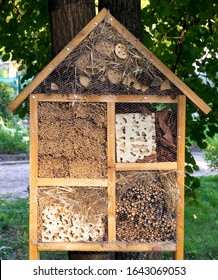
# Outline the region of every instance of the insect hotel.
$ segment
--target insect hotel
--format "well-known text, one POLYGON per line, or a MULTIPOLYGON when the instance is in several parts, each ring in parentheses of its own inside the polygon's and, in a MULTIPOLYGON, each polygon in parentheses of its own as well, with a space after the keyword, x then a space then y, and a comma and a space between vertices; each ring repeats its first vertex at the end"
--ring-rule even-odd
POLYGON ((41 251, 174 251, 176 259, 183 259, 184 225, 184 189, 185 113, 187 97, 207 115, 211 108, 206 104, 187 86, 113 17, 107 10, 103 9, 33 80, 7 107, 12 111, 16 110, 28 96, 30 101, 30 166, 30 259, 39 259, 41 251))

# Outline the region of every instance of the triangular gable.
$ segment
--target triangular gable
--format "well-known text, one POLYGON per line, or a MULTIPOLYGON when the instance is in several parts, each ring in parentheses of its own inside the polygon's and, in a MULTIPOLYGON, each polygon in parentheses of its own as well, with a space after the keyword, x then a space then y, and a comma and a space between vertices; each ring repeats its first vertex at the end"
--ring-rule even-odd
MULTIPOLYGON (((161 81, 165 82, 167 78, 175 91, 179 91, 178 94, 184 94, 198 107, 206 114, 210 112, 211 108, 198 96, 170 70, 155 56, 126 29, 104 8, 96 17, 92 19, 89 23, 66 47, 47 65, 21 93, 8 105, 8 109, 12 112, 16 110, 29 95, 31 93, 35 91, 38 93, 45 93, 41 91, 44 81, 49 80, 50 84, 50 90, 56 91, 54 90, 60 91, 60 87, 56 83, 58 75, 63 72, 62 64, 68 65, 68 71, 71 66, 67 64, 67 59, 73 57, 74 53, 80 45, 84 45, 86 43, 84 39, 95 31, 105 20, 115 31, 117 31, 121 39, 121 49, 122 47, 122 38, 130 44, 134 46, 134 48, 138 53, 133 54, 137 57, 139 55, 147 68, 154 66, 152 71, 148 69, 147 73, 147 77, 151 77, 153 80, 152 85, 155 86, 154 80, 156 79, 158 84, 161 81), (54 72, 59 70, 58 69, 62 70, 57 73, 54 72)), ((112 72, 107 72, 112 75, 111 86, 112 84, 111 90, 117 91, 116 79, 119 78, 119 72, 118 74, 111 68, 112 72), (114 77, 116 81, 113 81, 114 77)), ((131 90, 130 84, 132 79, 129 75, 124 80, 126 86, 121 85, 119 89, 122 91, 122 86, 124 91, 126 89, 131 90)), ((146 85, 144 82, 142 76, 142 84, 137 88, 141 90, 144 85, 145 95, 146 93, 146 85)), ((102 84, 102 88, 106 84, 102 81, 97 84, 98 85, 102 84)), ((71 85, 71 93, 73 93, 75 85, 71 85)), ((67 73, 66 78, 68 80, 69 74, 67 73)), ((66 94, 68 89, 63 89, 66 94)), ((75 92, 77 92, 78 88, 75 88, 75 92)), ((82 57, 80 56, 75 63, 82 57)), ((135 64, 138 64, 137 58, 135 64)), ((94 87, 95 91, 99 91, 97 89, 94 87)), ((84 78, 87 77, 85 72, 84 78)), ((90 60, 94 60, 92 56, 90 60)), ((98 80, 100 80, 100 76, 98 76, 98 80)), ((84 80, 84 84, 88 81, 84 80)), ((107 43, 110 39, 108 37, 107 43)), ((122 58, 122 52, 121 54, 121 60, 122 58)), ((125 60, 123 64, 126 64, 125 60)), ((85 55, 85 60, 87 59, 85 55)), ((65 68, 64 71, 67 71, 65 68)))

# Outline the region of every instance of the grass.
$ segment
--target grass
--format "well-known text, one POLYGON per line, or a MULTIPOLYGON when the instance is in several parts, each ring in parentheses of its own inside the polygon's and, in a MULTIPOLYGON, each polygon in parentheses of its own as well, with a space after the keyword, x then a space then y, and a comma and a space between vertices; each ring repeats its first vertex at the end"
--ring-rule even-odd
POLYGON ((197 204, 188 201, 185 210, 185 259, 218 259, 218 197, 218 176, 208 176, 206 177, 200 177, 201 181, 201 186, 198 192, 197 204))
MULTIPOLYGON (((200 177, 202 184, 198 191, 197 203, 190 200, 186 202, 185 215, 185 259, 201 259, 203 260, 218 259, 218 193, 217 189, 218 183, 218 176, 210 176, 206 177, 200 177)), ((28 201, 25 199, 14 198, 10 196, 0 196, 0 259, 28 259, 28 201)), ((67 252, 43 252, 41 255, 41 259, 67 259, 67 252)))
POLYGON ((2 196, 0 199, 0 259, 6 259, 4 260, 15 259, 19 260, 23 259, 27 259, 28 255, 28 203, 26 199, 17 199, 10 196, 2 196))

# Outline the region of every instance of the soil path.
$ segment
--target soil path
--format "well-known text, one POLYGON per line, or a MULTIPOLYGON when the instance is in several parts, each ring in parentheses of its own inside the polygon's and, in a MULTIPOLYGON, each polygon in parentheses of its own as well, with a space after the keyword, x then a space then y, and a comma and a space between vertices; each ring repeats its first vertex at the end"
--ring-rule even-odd
POLYGON ((21 198, 27 198, 28 196, 29 174, 29 164, 28 162, 24 162, 18 161, 20 162, 7 162, 3 163, 3 161, 0 165, 0 194, 11 194, 21 198))
MULTIPOLYGON (((27 161, 1 161, 0 164, 0 195, 3 194, 8 194, 13 195, 17 197, 26 198, 28 197, 29 175, 29 162, 27 161)), ((216 175, 218 174, 218 170, 214 171, 210 169, 207 165, 204 160, 201 152, 194 152, 193 155, 196 161, 200 168, 200 171, 194 173, 194 176, 201 176, 216 175)))

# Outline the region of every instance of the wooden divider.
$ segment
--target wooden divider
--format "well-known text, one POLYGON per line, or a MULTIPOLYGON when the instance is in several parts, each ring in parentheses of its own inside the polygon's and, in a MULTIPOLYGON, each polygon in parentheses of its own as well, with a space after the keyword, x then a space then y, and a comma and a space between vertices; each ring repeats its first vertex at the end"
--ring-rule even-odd
POLYGON ((107 105, 107 145, 108 167, 108 241, 111 242, 115 242, 116 240, 116 220, 115 191, 115 183, 116 179, 115 168, 115 103, 113 102, 108 102, 107 105))

